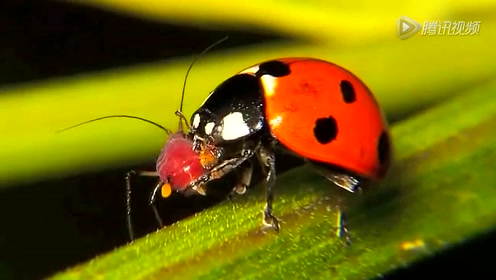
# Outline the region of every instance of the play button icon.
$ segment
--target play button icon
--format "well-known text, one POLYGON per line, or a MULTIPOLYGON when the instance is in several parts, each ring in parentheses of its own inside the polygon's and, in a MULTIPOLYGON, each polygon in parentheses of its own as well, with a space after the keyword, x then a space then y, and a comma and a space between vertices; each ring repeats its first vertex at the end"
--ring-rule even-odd
POLYGON ((420 29, 420 24, 414 20, 405 16, 403 16, 397 19, 396 28, 397 37, 404 40, 405 39, 409 38, 417 33, 420 29))

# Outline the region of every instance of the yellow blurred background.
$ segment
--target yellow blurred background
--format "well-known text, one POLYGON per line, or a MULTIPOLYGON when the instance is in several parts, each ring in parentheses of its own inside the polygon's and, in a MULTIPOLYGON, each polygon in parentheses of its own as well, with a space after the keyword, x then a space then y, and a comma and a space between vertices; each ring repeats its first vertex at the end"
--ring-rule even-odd
MULTIPOLYGON (((0 18, 6 31, 0 46, 0 59, 12 62, 0 65, 0 75, 5 77, 0 84, 0 190, 7 192, 22 184, 31 183, 32 189, 40 183, 40 189, 32 193, 30 189, 2 200, 13 204, 4 213, 6 219, 11 219, 24 231, 25 249, 43 245, 35 236, 29 235, 30 222, 7 214, 20 202, 16 200, 27 196, 36 203, 29 210, 48 208, 43 181, 115 168, 122 168, 154 160, 165 140, 164 132, 142 122, 123 119, 111 119, 86 125, 58 134, 54 132, 81 122, 106 115, 121 114, 135 115, 155 121, 169 128, 176 128, 177 120, 173 113, 178 107, 187 68, 199 52, 226 35, 231 36, 228 41, 201 58, 191 71, 187 84, 184 111, 188 117, 215 86, 247 66, 269 59, 287 56, 312 56, 334 62, 354 72, 371 88, 393 124, 456 95, 494 80, 496 73, 496 1, 490 0, 388 1, 328 1, 324 0, 298 1, 255 0, 251 1, 168 1, 84 0, 80 1, 51 1, 47 4, 0 4, 0 18), (480 22, 479 34, 465 36, 424 36, 419 32, 410 38, 403 40, 397 37, 397 21, 402 15, 412 18, 422 25, 425 21, 480 22), (131 59, 132 63, 101 64, 97 67, 67 70, 63 69, 64 52, 71 52, 81 62, 95 63, 95 53, 105 49, 101 57, 140 52, 144 58, 131 59), (60 71, 32 78, 28 73, 42 72, 52 60, 60 71), (49 24, 51 32, 33 28, 31 32, 23 26, 36 26, 38 20, 49 24), (124 42, 120 46, 103 37, 116 31, 124 42), (25 79, 14 77, 24 69, 28 74, 25 79), (28 61, 23 52, 30 47, 33 51, 28 61), (111 24, 106 21, 107 17, 120 19, 111 24), (36 44, 46 41, 52 42, 42 46, 36 44), (142 54, 153 49, 154 54, 142 54)), ((44 259, 32 265, 45 268, 44 259)), ((122 185, 120 178, 111 182, 122 185)), ((60 209, 51 209, 55 216, 60 209)), ((105 182, 97 188, 106 188, 105 182)))
MULTIPOLYGON (((345 2, 309 1, 304 4, 293 1, 251 1, 247 2, 205 1, 140 1, 102 1, 73 1, 74 5, 87 5, 149 21, 220 31, 227 27, 231 30, 278 35, 288 39, 212 52, 201 59, 191 72, 186 90, 185 112, 187 116, 217 84, 246 66, 271 58, 285 56, 315 56, 335 62, 354 72, 370 86, 392 121, 403 118, 421 108, 450 96, 469 87, 493 79, 496 69, 493 46, 496 41, 495 1, 406 1, 393 5, 386 1, 373 2, 363 1, 345 2), (396 37, 396 20, 401 16, 408 16, 421 24, 425 21, 481 21, 479 34, 471 36, 421 36, 420 32, 411 38, 402 41, 396 37)), ((131 160, 138 161, 148 159, 155 154, 164 140, 162 133, 142 123, 126 120, 109 120, 55 135, 55 131, 92 118, 113 114, 132 114, 151 119, 171 128, 176 124, 172 112, 177 108, 186 69, 193 59, 193 54, 157 61, 58 78, 0 87, 0 129, 3 133, 0 144, 8 149, 0 150, 0 157, 10 163, 0 167, 0 182, 13 182, 31 173, 31 178, 47 177, 69 173, 73 170, 97 169, 101 166, 131 160)), ((222 36, 211 36, 210 43, 217 41, 222 36)), ((155 44, 152 40, 140 44, 155 44)))

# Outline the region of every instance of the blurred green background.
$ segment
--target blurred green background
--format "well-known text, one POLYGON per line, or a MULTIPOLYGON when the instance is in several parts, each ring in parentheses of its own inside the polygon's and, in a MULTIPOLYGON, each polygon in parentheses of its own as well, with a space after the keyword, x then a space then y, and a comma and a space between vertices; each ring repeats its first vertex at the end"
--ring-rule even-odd
MULTIPOLYGON (((247 3, 219 1, 192 1, 181 3, 155 0, 138 3, 117 0, 87 1, 42 1, 35 4, 21 1, 0 4, 0 25, 2 37, 0 44, 0 146, 0 216, 3 223, 0 239, 0 273, 6 278, 39 278, 91 258, 126 242, 123 183, 124 173, 130 168, 151 166, 166 136, 160 130, 137 121, 113 119, 92 124, 59 134, 55 131, 92 118, 114 114, 131 114, 150 119, 169 127, 175 127, 176 119, 173 114, 178 105, 185 72, 194 55, 227 34, 230 39, 201 59, 192 70, 186 89, 185 114, 189 115, 215 86, 244 67, 269 58, 295 55, 320 57, 344 66, 362 78, 373 90, 391 122, 396 123, 467 90, 494 80, 496 69, 494 46, 496 42, 496 4, 492 1, 404 1, 400 3, 359 1, 347 2, 309 1, 305 4, 292 1, 251 1, 247 3), (480 33, 473 36, 415 36, 404 41, 395 36, 396 19, 403 14, 422 23, 427 20, 452 21, 481 21, 480 33)), ((177 196, 160 204, 166 223, 172 223, 223 199, 223 189, 209 197, 187 199, 177 196)), ((151 181, 137 182, 135 197, 136 225, 140 235, 153 231, 155 225, 146 203, 151 181)))

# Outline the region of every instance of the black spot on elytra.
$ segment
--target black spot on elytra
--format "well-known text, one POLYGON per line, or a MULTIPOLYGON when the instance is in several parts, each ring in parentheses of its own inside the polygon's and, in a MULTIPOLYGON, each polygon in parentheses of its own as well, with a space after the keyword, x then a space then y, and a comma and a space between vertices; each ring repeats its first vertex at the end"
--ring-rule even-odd
POLYGON ((389 156, 390 149, 390 145, 389 138, 386 132, 382 132, 380 136, 377 148, 379 162, 381 165, 385 163, 387 160, 389 156))
POLYGON ((356 101, 356 96, 355 91, 353 86, 350 82, 346 80, 342 80, 340 84, 340 88, 343 99, 345 103, 352 103, 356 101))
POLYGON ((259 69, 256 74, 257 77, 261 77, 263 75, 269 75, 275 77, 281 77, 289 75, 291 72, 289 65, 283 62, 275 60, 271 61, 265 62, 259 65, 259 69))
POLYGON ((313 128, 314 135, 318 142, 322 144, 327 144, 334 140, 336 137, 338 133, 337 123, 334 117, 330 116, 329 117, 317 119, 315 123, 314 130, 313 128))

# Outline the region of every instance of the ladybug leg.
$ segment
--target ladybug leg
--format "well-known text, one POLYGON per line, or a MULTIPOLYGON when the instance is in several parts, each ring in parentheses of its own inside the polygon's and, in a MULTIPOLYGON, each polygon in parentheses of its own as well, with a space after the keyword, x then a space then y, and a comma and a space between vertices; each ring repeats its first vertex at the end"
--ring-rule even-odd
POLYGON ((345 244, 347 246, 351 245, 351 236, 346 225, 346 217, 344 212, 343 212, 340 208, 337 216, 336 235, 336 236, 342 240, 345 244))
POLYGON ((221 178, 228 173, 236 169, 245 162, 252 157, 259 148, 259 144, 255 148, 251 149, 243 149, 240 156, 223 161, 211 169, 205 174, 201 176, 197 179, 190 183, 187 188, 189 190, 195 190, 204 185, 210 181, 221 178))
POLYGON ((320 163, 310 161, 317 171, 328 180, 340 187, 348 191, 353 193, 361 191, 360 186, 360 180, 352 175, 346 174, 342 172, 334 170, 333 167, 320 163))
POLYGON ((327 178, 327 179, 335 184, 340 187, 350 192, 354 193, 360 190, 359 186, 360 182, 359 180, 354 177, 350 175, 344 174, 331 174, 325 177, 327 178))
POLYGON ((274 188, 276 179, 275 160, 275 156, 273 152, 266 148, 262 147, 258 153, 258 157, 263 169, 266 174, 266 203, 263 214, 263 224, 265 228, 267 226, 273 228, 277 233, 280 228, 278 220, 272 213, 272 207, 274 196, 274 188))
MULTIPOLYGON (((126 180, 126 219, 128 231, 129 236, 131 241, 134 241, 134 233, 132 225, 131 210, 131 177, 135 176, 150 177, 158 177, 158 174, 154 171, 138 171, 132 170, 127 173, 125 180, 126 180)), ((152 204, 153 209, 158 222, 161 224, 161 220, 158 214, 156 207, 152 204)), ((154 193, 156 192, 154 189, 154 193)))
MULTIPOLYGON (((343 173, 336 170, 331 166, 326 165, 321 163, 310 161, 316 168, 316 170, 328 180, 340 187, 348 191, 353 193, 361 191, 360 184, 361 183, 359 179, 354 177, 354 176, 343 173)), ((344 212, 341 206, 339 206, 338 209, 336 229, 336 236, 342 240, 347 246, 351 245, 351 235, 346 224, 346 217, 344 212)))
POLYGON ((245 193, 248 186, 250 185, 252 177, 253 171, 253 166, 251 162, 252 161, 247 160, 240 166, 241 172, 240 170, 240 175, 238 184, 235 186, 231 192, 228 196, 230 200, 234 195, 241 195, 245 193))

